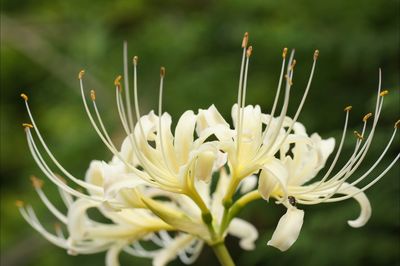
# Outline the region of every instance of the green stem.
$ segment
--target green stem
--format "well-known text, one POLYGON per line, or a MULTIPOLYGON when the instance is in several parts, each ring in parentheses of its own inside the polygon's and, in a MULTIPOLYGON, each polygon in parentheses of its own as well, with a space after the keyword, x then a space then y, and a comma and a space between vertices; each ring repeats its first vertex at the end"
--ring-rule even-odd
POLYGON ((224 243, 225 242, 220 242, 216 244, 211 246, 221 265, 222 266, 235 266, 235 264, 230 255, 224 243))
POLYGON ((223 216, 221 223, 219 234, 222 236, 232 219, 249 203, 260 198, 261 198, 261 196, 257 189, 252 191, 244 195, 240 198, 229 208, 225 208, 223 216))

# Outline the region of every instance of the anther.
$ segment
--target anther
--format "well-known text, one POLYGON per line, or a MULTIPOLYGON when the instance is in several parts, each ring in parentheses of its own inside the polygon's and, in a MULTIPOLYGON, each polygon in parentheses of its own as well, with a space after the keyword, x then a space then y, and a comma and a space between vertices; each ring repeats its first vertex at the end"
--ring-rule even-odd
POLYGON ((28 123, 24 123, 21 125, 25 128, 33 128, 33 125, 28 123))
POLYGON ((134 56, 133 59, 133 64, 136 65, 138 64, 138 56, 134 56))
POLYGON ((95 90, 91 90, 90 92, 90 96, 93 102, 94 101, 96 100, 96 95, 95 90))
POLYGON ((54 227, 56 231, 62 230, 61 229, 61 224, 59 223, 54 223, 54 227))
POLYGON ((245 32, 242 42, 242 48, 246 48, 248 43, 248 39, 249 35, 248 32, 245 32))
POLYGON ((387 90, 383 90, 385 91, 382 91, 379 95, 383 97, 384 96, 385 96, 390 92, 387 90))
POLYGON ((363 140, 364 138, 358 131, 354 131, 354 135, 360 140, 363 140))
POLYGON ((80 81, 83 77, 85 73, 85 71, 83 70, 81 70, 78 75, 78 79, 80 79, 80 81))
POLYGON ((60 175, 55 173, 55 176, 65 184, 67 184, 67 183, 66 179, 61 176, 60 175))
POLYGON ((292 206, 296 206, 297 201, 296 201, 295 197, 291 196, 288 196, 288 200, 289 202, 292 206))
POLYGON ((293 70, 297 62, 294 58, 290 67, 290 70, 293 70))
POLYGON ((282 58, 285 59, 287 54, 288 48, 285 47, 283 50, 282 54, 282 58))
POLYGON ((348 112, 352 110, 352 106, 350 105, 344 108, 345 113, 346 112, 348 112))
POLYGON ((246 56, 249 58, 251 56, 253 49, 253 47, 251 46, 249 46, 246 52, 246 56))
POLYGON ((32 176, 30 177, 33 187, 36 188, 40 189, 42 188, 44 183, 43 180, 40 179, 34 176, 32 176))
POLYGON ((365 115, 362 120, 364 121, 362 122, 366 122, 371 116, 372 118, 372 113, 369 113, 365 115))
POLYGON ((28 101, 28 96, 26 94, 22 93, 20 94, 21 98, 23 98, 24 101, 28 101))
POLYGON ((160 75, 162 78, 165 77, 166 72, 165 67, 161 67, 160 70, 160 75))
POLYGON ((313 58, 315 60, 317 60, 319 55, 319 50, 315 50, 313 58))
POLYGON ((24 207, 24 202, 20 200, 16 200, 15 205, 20 208, 24 207))
POLYGON ((117 90, 121 90, 121 85, 120 80, 123 78, 121 77, 123 76, 119 75, 115 78, 114 83, 114 85, 119 89, 117 90))
POLYGON ((397 120, 394 126, 396 128, 400 128, 400 120, 397 120))

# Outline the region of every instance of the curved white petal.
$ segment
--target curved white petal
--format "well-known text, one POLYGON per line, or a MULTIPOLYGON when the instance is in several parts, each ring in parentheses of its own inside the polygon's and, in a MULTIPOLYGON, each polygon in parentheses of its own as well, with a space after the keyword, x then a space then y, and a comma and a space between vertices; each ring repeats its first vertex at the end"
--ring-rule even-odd
MULTIPOLYGON (((351 227, 356 228, 362 227, 363 226, 367 223, 371 216, 372 211, 370 203, 367 197, 364 192, 360 192, 360 193, 356 194, 353 198, 359 203, 361 210, 358 218, 354 220, 349 220, 348 223, 351 227)), ((340 189, 337 193, 347 195, 359 192, 360 190, 360 189, 347 183, 343 183, 340 189)))
POLYGON ((268 245, 275 247, 282 251, 285 251, 290 248, 297 239, 299 235, 303 222, 304 215, 304 211, 298 209, 294 207, 289 207, 286 213, 281 217, 271 239, 267 244, 268 245))
POLYGON ((280 160, 276 159, 271 159, 268 163, 264 165, 262 170, 260 174, 259 180, 258 189, 261 195, 264 199, 268 200, 276 185, 279 184, 286 198, 287 194, 287 184, 288 174, 287 170, 280 160))
POLYGON ((254 174, 243 179, 240 184, 240 192, 241 194, 245 194, 245 193, 249 192, 254 189, 257 184, 257 178, 254 174))
POLYGON ((251 224, 244 220, 236 218, 234 218, 231 222, 228 228, 228 232, 232 235, 237 237, 241 239, 240 240, 239 244, 243 249, 248 250, 253 250, 255 247, 255 243, 253 243, 257 240, 258 236, 258 232, 256 228, 251 224))
POLYGON ((192 146, 193 140, 193 135, 195 127, 196 121, 197 116, 191 111, 186 111, 180 118, 177 124, 175 131, 175 136, 174 143, 175 151, 177 155, 178 164, 180 165, 184 164, 187 160, 189 155, 190 149, 191 144, 192 146))

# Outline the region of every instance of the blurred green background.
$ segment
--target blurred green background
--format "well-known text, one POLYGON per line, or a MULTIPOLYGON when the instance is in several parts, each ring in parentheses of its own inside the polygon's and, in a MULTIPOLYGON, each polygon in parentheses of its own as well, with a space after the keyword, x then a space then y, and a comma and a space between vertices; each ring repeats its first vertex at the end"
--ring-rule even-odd
MULTIPOLYGON (((241 54, 241 39, 245 31, 250 31, 250 42, 254 47, 254 56, 251 60, 247 99, 248 104, 259 104, 266 113, 271 108, 280 69, 281 51, 283 47, 296 48, 297 62, 290 110, 292 115, 302 95, 308 76, 314 49, 320 49, 320 58, 311 92, 300 118, 310 133, 317 131, 324 137, 340 137, 343 121, 343 107, 351 103, 353 108, 349 131, 360 129, 362 116, 373 109, 378 79, 378 67, 383 69, 383 87, 390 89, 390 95, 386 98, 375 140, 359 174, 376 160, 389 138, 399 114, 399 0, 274 1, 270 0, 244 1, 179 1, 175 0, 153 1, 26 0, 22 1, 2 0, 1 21, 1 265, 104 265, 104 254, 71 257, 63 250, 49 244, 22 220, 14 204, 17 198, 33 204, 42 222, 51 227, 55 220, 44 208, 31 186, 28 178, 32 173, 44 179, 29 153, 21 123, 29 120, 19 93, 26 92, 30 97, 30 103, 36 119, 48 144, 65 167, 78 176, 83 176, 92 159, 109 160, 111 156, 91 127, 82 107, 76 74, 83 68, 87 71, 87 89, 96 88, 98 101, 106 122, 116 142, 120 143, 123 135, 115 105, 113 79, 122 72, 122 41, 128 40, 130 55, 140 56, 139 82, 140 98, 143 114, 157 107, 159 66, 164 65, 167 70, 164 104, 166 110, 176 119, 184 110, 205 108, 214 103, 228 120, 231 106, 235 102, 241 54)), ((252 203, 241 215, 256 225, 260 233, 256 250, 249 252, 241 251, 235 238, 228 238, 228 246, 238 265, 400 265, 400 214, 399 163, 382 180, 367 192, 374 212, 367 225, 359 229, 350 228, 345 221, 358 216, 359 206, 352 200, 338 203, 304 207, 306 211, 305 220, 299 239, 289 251, 283 253, 266 245, 284 209, 280 206, 263 202, 252 203)), ((370 178, 377 176, 399 152, 398 137, 394 146, 370 178)), ((195 265, 218 265, 210 249, 205 248, 195 265)), ((151 265, 151 261, 138 259, 122 253, 121 265, 151 265)), ((350 134, 341 163, 346 161, 354 143, 354 138, 350 134)), ((60 204, 54 187, 49 184, 44 189, 60 204)), ((178 260, 170 265, 181 265, 178 260)))

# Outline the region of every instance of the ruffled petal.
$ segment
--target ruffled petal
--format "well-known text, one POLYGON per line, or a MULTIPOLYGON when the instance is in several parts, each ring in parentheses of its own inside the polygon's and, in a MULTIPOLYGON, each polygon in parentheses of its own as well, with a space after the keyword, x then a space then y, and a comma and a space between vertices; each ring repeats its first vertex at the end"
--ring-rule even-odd
POLYGON ((255 241, 257 240, 258 236, 258 232, 256 228, 251 224, 242 219, 234 218, 231 222, 228 228, 228 232, 232 235, 237 237, 241 239, 240 240, 239 245, 245 250, 253 250, 255 247, 255 241))
POLYGON ((286 213, 281 217, 271 239, 267 244, 268 245, 275 247, 282 251, 285 251, 290 248, 297 239, 299 235, 300 231, 302 227, 304 215, 304 211, 293 207, 289 207, 286 213))

